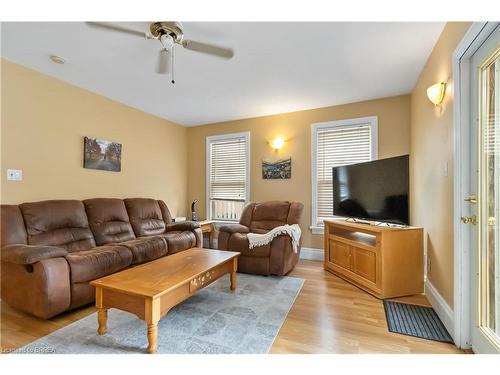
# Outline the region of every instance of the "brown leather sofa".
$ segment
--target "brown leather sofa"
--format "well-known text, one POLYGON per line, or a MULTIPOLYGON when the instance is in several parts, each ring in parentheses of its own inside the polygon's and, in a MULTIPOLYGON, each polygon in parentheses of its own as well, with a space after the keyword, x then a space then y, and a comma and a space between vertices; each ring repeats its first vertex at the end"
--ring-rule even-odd
POLYGON ((89 285, 90 281, 142 263, 197 246, 202 245, 202 233, 198 223, 190 222, 173 223, 168 207, 162 200, 139 198, 127 199, 98 198, 81 201, 75 200, 54 200, 1 206, 1 295, 3 300, 11 306, 41 318, 50 318, 64 311, 94 302, 94 288, 89 285))
POLYGON ((298 224, 303 210, 303 204, 298 202, 276 201, 252 203, 245 207, 238 224, 222 225, 219 230, 218 248, 224 250, 237 251, 241 253, 238 262, 238 271, 248 273, 266 275, 284 275, 288 273, 294 268, 298 261, 300 253, 300 245, 296 254, 293 250, 291 239, 288 235, 281 235, 273 239, 272 243, 251 249, 250 250, 246 233, 266 233, 275 227, 287 224, 298 224))

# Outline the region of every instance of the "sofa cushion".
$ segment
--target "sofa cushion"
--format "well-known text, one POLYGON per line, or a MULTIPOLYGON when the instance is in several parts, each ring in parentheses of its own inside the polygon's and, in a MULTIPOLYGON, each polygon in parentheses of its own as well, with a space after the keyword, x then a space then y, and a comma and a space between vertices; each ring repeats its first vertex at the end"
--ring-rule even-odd
POLYGON ((194 233, 190 231, 172 231, 161 235, 161 237, 165 238, 167 242, 168 246, 168 253, 171 254, 176 253, 180 251, 186 250, 196 246, 196 237, 194 233))
POLYGON ((24 203, 19 205, 23 215, 28 235, 28 244, 33 245, 49 245, 62 247, 69 251, 76 251, 85 250, 95 247, 95 241, 89 226, 83 202, 75 200, 51 200, 31 203, 24 203))
POLYGON ((241 215, 239 223, 240 224, 247 227, 250 227, 253 213, 256 203, 249 203, 249 204, 245 206, 241 215))
POLYGON ((254 207, 251 224, 250 225, 251 232, 259 233, 259 231, 268 231, 278 226, 286 224, 290 206, 290 203, 285 201, 271 201, 269 202, 257 203, 254 207))
POLYGON ((142 238, 122 242, 115 245, 123 246, 129 249, 132 253, 132 265, 138 264, 153 260, 161 257, 167 255, 168 249, 166 239, 158 236, 152 237, 140 237, 142 238))
POLYGON ((130 250, 124 246, 110 245, 106 245, 87 250, 75 252, 68 254, 66 258, 70 266, 72 283, 90 281, 119 271, 131 265, 132 261, 132 254, 130 250))
POLYGON ((1 216, 0 220, 1 230, 1 234, 0 239, 2 247, 3 246, 11 244, 27 244, 27 234, 24 222, 20 208, 16 205, 1 205, 0 210, 1 216))
POLYGON ((287 224, 291 225, 294 224, 299 224, 300 219, 303 211, 304 206, 302 203, 298 202, 290 202, 290 206, 288 215, 287 220, 287 224))
POLYGON ((106 198, 97 198, 83 201, 86 210, 89 223, 97 245, 103 245, 109 243, 121 242, 134 239, 135 237, 124 202, 120 199, 106 198))
POLYGON ((163 221, 167 224, 172 222, 172 217, 167 205, 166 205, 164 201, 160 200, 156 201, 158 202, 160 209, 162 213, 163 221))
POLYGON ((154 199, 142 198, 130 198, 124 200, 132 227, 137 237, 155 235, 160 234, 165 232, 166 223, 163 219, 162 211, 158 202, 154 199))
POLYGON ((228 246, 227 250, 240 252, 243 256, 267 257, 271 256, 270 255, 270 244, 263 246, 256 247, 252 249, 249 249, 248 239, 246 235, 247 234, 235 233, 229 237, 228 246))

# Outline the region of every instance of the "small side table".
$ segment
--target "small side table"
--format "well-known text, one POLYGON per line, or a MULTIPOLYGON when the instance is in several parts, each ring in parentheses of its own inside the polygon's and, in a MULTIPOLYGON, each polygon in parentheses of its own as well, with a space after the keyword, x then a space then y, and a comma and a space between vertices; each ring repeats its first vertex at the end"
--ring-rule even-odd
POLYGON ((214 221, 212 220, 206 220, 204 221, 199 221, 199 224, 202 230, 202 234, 207 234, 208 238, 208 248, 212 248, 213 237, 214 227, 214 221))

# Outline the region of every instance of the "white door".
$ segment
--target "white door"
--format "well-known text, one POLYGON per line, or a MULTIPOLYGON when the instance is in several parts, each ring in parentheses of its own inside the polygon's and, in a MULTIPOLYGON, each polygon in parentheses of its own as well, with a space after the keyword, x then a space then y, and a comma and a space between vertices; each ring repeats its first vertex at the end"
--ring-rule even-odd
POLYGON ((484 353, 500 353, 500 26, 497 26, 485 41, 472 56, 470 62, 471 104, 470 162, 471 192, 476 193, 465 198, 470 204, 470 214, 461 218, 464 224, 471 225, 471 255, 470 264, 471 276, 470 311, 471 323, 470 330, 472 347, 475 352, 484 353))

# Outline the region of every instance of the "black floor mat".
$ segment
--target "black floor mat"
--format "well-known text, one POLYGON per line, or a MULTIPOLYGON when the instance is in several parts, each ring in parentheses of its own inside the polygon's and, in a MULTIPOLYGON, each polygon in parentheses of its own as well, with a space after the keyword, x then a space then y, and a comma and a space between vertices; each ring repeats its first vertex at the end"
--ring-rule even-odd
POLYGON ((437 315, 433 308, 384 300, 384 308, 389 331, 392 332, 426 339, 436 341, 453 343, 452 339, 445 327, 437 315))

